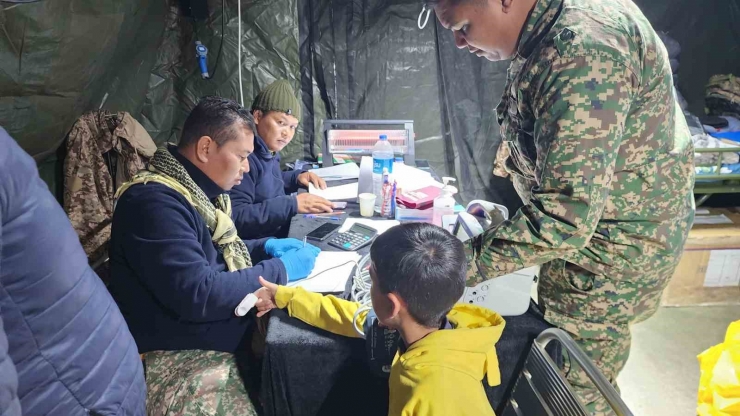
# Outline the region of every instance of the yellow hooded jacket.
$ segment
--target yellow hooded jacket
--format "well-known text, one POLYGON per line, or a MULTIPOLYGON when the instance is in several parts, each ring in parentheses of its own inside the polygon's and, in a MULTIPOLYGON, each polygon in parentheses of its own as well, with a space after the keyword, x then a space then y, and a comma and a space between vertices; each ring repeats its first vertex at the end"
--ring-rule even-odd
MULTIPOLYGON (((503 318, 495 312, 473 305, 457 304, 447 316, 453 329, 435 331, 413 344, 402 354, 396 354, 392 365, 389 383, 390 398, 388 415, 393 416, 452 416, 463 415, 478 416, 494 414, 481 383, 484 377, 490 386, 501 384, 497 357, 494 346, 499 339, 505 324, 503 318)), ((280 308, 287 308, 290 315, 309 324, 340 335, 359 338, 353 327, 353 316, 361 305, 331 296, 324 296, 297 288, 290 288, 280 286, 276 295, 276 305, 280 308)), ((358 327, 363 325, 366 314, 358 316, 358 327)))

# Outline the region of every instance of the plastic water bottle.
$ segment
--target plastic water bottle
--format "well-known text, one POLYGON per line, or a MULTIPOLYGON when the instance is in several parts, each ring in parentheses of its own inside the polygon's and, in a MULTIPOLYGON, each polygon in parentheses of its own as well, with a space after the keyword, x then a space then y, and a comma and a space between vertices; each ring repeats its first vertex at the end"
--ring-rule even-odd
POLYGON ((433 202, 433 224, 442 227, 443 225, 443 216, 448 215, 453 215, 456 202, 453 196, 457 191, 458 189, 448 183, 455 182, 455 178, 445 177, 442 178, 444 185, 441 193, 433 202))
POLYGON ((375 212, 381 212, 382 196, 383 174, 385 168, 388 174, 393 174, 393 169, 394 155, 392 145, 389 143, 386 135, 380 135, 378 142, 374 145, 372 153, 373 163, 373 192, 376 196, 375 205, 375 212))

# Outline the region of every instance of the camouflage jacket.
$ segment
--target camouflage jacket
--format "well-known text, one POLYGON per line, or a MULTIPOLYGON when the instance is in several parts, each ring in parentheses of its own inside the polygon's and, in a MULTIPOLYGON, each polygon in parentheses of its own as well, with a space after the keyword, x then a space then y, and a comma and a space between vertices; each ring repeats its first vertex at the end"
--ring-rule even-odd
POLYGON ((111 113, 98 111, 85 114, 74 124, 66 140, 67 153, 64 163, 64 208, 76 232, 89 259, 94 262, 106 253, 110 232, 114 194, 119 185, 129 180, 138 170, 143 169, 150 158, 156 150, 156 146, 147 132, 135 119, 125 112, 111 113))
POLYGON ((629 0, 539 0, 524 27, 516 55, 508 70, 508 83, 497 111, 503 139, 494 173, 504 171, 509 174, 525 205, 509 220, 472 241, 467 252, 474 260, 468 285, 526 267, 562 258, 594 273, 638 279, 643 271, 676 264, 693 219, 693 152, 689 130, 674 96, 668 55, 663 44, 640 10, 629 0))
POLYGON ((705 112, 710 115, 719 116, 723 116, 740 117, 740 77, 730 74, 723 75, 719 74, 711 77, 706 87, 706 105, 705 112))

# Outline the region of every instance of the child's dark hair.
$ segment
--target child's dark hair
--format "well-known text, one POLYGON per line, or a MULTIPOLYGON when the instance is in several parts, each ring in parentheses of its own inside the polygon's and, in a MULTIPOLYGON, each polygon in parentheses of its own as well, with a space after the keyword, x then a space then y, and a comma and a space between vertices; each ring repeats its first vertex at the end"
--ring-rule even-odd
POLYGON ((406 302, 410 315, 421 325, 428 327, 438 327, 456 302, 460 299, 464 292, 467 267, 467 262, 462 242, 442 228, 427 223, 409 223, 393 227, 378 237, 371 247, 371 258, 375 271, 375 280, 382 293, 395 293, 406 302))

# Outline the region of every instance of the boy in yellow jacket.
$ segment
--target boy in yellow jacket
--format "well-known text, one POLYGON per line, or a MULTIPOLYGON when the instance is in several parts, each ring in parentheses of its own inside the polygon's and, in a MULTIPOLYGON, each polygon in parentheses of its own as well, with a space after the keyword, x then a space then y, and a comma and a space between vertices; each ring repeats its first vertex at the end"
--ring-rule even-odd
MULTIPOLYGON (((504 322, 500 315, 480 307, 456 303, 463 295, 467 266, 463 244, 448 232, 431 224, 411 223, 393 227, 378 237, 371 247, 370 275, 372 280, 371 296, 373 309, 381 325, 399 331, 402 341, 392 365, 389 381, 389 415, 420 416, 494 415, 481 383, 485 376, 488 385, 494 386, 500 383, 498 362, 494 346, 503 332, 504 322)), ((263 287, 256 292, 258 316, 262 316, 274 307, 287 308, 289 315, 309 324, 343 336, 358 337, 352 321, 361 304, 330 296, 324 296, 297 288, 279 286, 261 279, 263 287)), ((361 328, 368 313, 362 311, 356 319, 361 328)))

